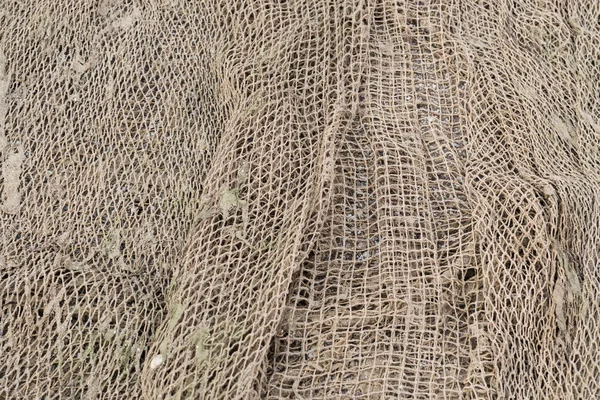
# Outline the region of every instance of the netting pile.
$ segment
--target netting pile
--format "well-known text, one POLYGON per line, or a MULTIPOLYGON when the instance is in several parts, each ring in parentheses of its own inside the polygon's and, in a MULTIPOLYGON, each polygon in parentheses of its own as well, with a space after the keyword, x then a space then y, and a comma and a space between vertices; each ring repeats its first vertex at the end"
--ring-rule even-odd
POLYGON ((595 0, 185 0, 0 0, 0 399, 600 399, 600 4, 595 0))

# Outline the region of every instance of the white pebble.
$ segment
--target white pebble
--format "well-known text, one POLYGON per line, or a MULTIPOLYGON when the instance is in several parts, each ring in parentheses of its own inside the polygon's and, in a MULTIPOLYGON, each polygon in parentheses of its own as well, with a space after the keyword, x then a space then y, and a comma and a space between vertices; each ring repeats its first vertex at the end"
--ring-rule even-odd
POLYGON ((161 354, 155 355, 151 361, 150 367, 153 371, 154 370, 160 366, 163 362, 164 361, 164 357, 161 354))

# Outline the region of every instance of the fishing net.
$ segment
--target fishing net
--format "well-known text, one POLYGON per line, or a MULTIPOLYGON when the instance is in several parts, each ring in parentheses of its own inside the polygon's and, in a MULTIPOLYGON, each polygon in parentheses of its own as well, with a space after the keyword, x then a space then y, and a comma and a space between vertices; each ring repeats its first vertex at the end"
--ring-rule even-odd
POLYGON ((600 6, 596 0, 128 0, 0 0, 0 399, 591 399, 600 397, 600 6))

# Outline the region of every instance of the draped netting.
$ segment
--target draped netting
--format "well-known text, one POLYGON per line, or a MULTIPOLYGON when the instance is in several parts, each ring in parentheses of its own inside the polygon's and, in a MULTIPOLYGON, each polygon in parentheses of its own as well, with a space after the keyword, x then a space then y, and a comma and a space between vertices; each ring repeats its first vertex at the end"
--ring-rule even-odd
POLYGON ((0 0, 0 399, 600 399, 600 2, 589 0, 0 0))

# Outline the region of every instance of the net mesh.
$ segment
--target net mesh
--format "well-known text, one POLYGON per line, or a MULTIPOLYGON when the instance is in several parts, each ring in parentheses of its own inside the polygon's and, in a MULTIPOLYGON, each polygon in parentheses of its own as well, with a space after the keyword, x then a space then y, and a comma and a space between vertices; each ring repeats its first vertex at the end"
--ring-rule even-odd
POLYGON ((0 399, 522 399, 600 399, 600 4, 595 0, 248 0, 0 0, 0 399))

